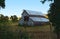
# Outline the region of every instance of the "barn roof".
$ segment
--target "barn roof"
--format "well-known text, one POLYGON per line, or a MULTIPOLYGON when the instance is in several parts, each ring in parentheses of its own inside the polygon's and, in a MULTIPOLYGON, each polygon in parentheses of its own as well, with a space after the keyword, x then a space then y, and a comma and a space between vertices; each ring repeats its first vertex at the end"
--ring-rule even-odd
POLYGON ((24 10, 30 15, 40 15, 44 16, 45 15, 41 12, 34 11, 30 10, 24 10))
POLYGON ((30 17, 30 19, 34 20, 32 21, 43 22, 49 22, 49 20, 45 18, 39 17, 30 17))

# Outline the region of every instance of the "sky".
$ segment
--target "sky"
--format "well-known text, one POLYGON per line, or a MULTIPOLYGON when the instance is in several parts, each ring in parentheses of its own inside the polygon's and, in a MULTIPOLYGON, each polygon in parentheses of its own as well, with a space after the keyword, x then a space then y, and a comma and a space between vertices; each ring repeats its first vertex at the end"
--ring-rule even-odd
POLYGON ((16 16, 20 17, 21 16, 23 9, 29 10, 42 12, 42 13, 46 14, 50 7, 49 6, 51 2, 48 2, 48 1, 43 4, 40 2, 42 0, 5 0, 5 6, 6 4, 5 9, 0 9, 0 14, 2 14, 6 16, 18 15, 16 16))

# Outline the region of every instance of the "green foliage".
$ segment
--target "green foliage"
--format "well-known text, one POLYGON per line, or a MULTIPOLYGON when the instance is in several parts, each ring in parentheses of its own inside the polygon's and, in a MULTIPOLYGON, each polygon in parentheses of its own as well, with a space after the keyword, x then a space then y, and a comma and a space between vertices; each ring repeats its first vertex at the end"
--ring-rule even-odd
POLYGON ((18 24, 18 26, 23 26, 20 24, 18 24))
POLYGON ((4 18, 5 21, 8 21, 9 19, 8 15, 7 17, 6 15, 4 18))
POLYGON ((2 22, 4 18, 4 15, 0 14, 0 22, 2 22))
POLYGON ((0 22, 8 22, 9 18, 8 16, 3 16, 5 15, 0 14, 0 22))
POLYGON ((11 22, 14 22, 18 21, 18 17, 15 15, 14 15, 9 18, 13 21, 11 22))
MULTIPOLYGON (((59 19, 60 15, 60 0, 54 0, 54 4, 53 2, 50 6, 50 10, 48 12, 48 16, 50 21, 54 27, 54 31, 55 31, 57 35, 57 39, 60 39, 59 37, 60 35, 60 17, 59 19)), ((43 0, 45 1, 42 1, 43 4, 46 0, 43 0)), ((51 0, 50 0, 48 1, 53 1, 51 0)))
POLYGON ((5 0, 0 0, 0 8, 3 7, 1 8, 5 8, 5 0))
POLYGON ((50 21, 51 23, 52 21, 52 25, 55 26, 55 6, 53 2, 50 6, 50 10, 48 12, 48 17, 50 21))
MULTIPOLYGON (((48 17, 53 26, 54 26, 55 30, 56 31, 60 31, 60 17, 59 19, 60 15, 60 3, 59 5, 60 1, 60 0, 54 0, 54 3, 51 3, 50 8, 50 10, 48 12, 48 17)), ((43 3, 46 1, 48 0, 44 0, 43 3)), ((51 1, 53 0, 49 0, 47 1, 51 1)))
POLYGON ((41 1, 43 4, 47 1, 54 1, 52 0, 42 0, 44 1, 41 0, 41 1))
POLYGON ((59 19, 60 15, 60 9, 59 5, 60 7, 59 2, 60 4, 59 0, 57 1, 55 0, 54 3, 53 2, 50 6, 50 9, 48 15, 50 21, 54 27, 55 31, 58 32, 60 31, 60 17, 59 19))

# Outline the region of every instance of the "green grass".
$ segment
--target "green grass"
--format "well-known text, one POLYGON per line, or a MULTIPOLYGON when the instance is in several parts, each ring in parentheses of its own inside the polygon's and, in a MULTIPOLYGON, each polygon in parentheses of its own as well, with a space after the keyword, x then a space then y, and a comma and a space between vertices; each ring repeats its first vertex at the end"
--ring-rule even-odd
POLYGON ((48 25, 44 25, 46 26, 32 26, 34 27, 30 26, 32 27, 26 27, 28 26, 24 27, 23 26, 18 28, 20 28, 20 29, 24 31, 24 30, 29 31, 50 31, 50 26, 48 25))
MULTIPOLYGON (((19 23, 15 22, 14 23, 10 21, 11 22, 5 23, 0 23, 0 30, 1 34, 0 32, 1 37, 0 38, 3 39, 20 39, 21 37, 21 33, 23 36, 23 38, 28 37, 26 38, 29 39, 27 38, 31 35, 27 35, 30 34, 25 32, 36 32, 42 31, 47 32, 45 31, 50 31, 50 26, 49 25, 41 26, 35 26, 31 27, 33 26, 28 27, 26 26, 27 27, 22 26, 18 26, 18 24, 19 23)), ((31 33, 31 34, 32 34, 33 33, 31 33)))

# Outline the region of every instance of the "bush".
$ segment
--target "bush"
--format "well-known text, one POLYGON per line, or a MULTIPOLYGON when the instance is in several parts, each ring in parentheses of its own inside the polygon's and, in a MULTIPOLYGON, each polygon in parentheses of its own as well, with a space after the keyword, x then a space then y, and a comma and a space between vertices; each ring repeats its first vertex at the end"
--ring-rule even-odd
POLYGON ((18 24, 18 26, 22 26, 24 25, 18 24))

